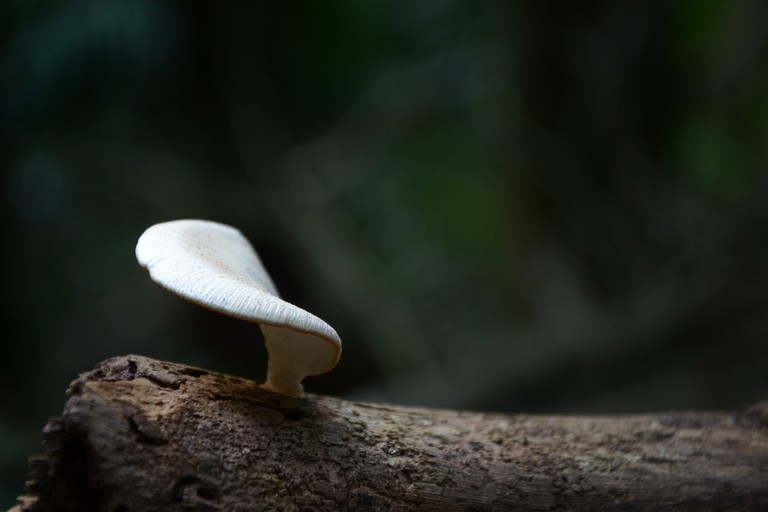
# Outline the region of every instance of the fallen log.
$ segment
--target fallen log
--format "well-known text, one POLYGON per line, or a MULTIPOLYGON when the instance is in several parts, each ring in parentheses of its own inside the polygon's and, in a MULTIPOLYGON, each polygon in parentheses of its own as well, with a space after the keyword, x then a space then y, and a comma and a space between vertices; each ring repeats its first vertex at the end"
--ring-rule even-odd
POLYGON ((44 430, 44 455, 30 458, 30 473, 25 496, 20 497, 14 511, 275 510, 337 511, 342 510, 692 510, 768 510, 768 401, 737 413, 676 413, 607 417, 504 415, 414 408, 355 402, 312 394, 296 399, 261 390, 255 382, 140 356, 124 356, 105 361, 70 384, 62 416, 51 420, 44 430))

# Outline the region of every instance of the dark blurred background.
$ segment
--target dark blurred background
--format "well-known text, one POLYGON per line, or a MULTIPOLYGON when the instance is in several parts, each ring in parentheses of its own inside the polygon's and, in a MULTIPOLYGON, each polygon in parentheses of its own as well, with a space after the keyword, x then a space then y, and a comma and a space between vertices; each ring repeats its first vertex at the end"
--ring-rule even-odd
POLYGON ((768 397, 768 3, 757 1, 599 1, 573 4, 532 1, 406 1, 186 2, 158 0, 6 1, 0 5, 0 110, 3 230, 2 360, 0 369, 0 507, 21 492, 28 454, 40 452, 40 431, 48 417, 60 412, 68 382, 106 357, 136 353, 262 380, 267 363, 257 327, 191 306, 154 285, 134 257, 135 241, 147 226, 173 218, 205 218, 237 226, 254 243, 284 297, 330 322, 344 340, 344 356, 334 372, 305 381, 307 390, 355 399, 509 412, 616 413, 681 409, 735 409, 768 397))

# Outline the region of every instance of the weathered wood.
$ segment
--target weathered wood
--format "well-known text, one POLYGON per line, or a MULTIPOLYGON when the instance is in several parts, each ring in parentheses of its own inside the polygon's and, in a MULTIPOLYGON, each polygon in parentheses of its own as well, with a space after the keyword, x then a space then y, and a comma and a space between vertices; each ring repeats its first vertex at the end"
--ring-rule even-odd
POLYGON ((72 383, 62 417, 50 421, 44 431, 45 456, 33 458, 27 492, 14 510, 140 511, 159 510, 579 510, 768 510, 768 402, 739 413, 685 413, 611 417, 500 415, 367 404, 314 395, 294 399, 259 390, 255 382, 137 356, 108 359, 72 383))

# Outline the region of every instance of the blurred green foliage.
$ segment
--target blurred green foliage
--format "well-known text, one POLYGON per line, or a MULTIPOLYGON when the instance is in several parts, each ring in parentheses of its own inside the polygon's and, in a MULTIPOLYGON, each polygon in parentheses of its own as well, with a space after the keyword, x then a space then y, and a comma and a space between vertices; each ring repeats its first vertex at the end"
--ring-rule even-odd
POLYGON ((737 408, 766 397, 768 390, 768 182, 768 7, 761 2, 597 2, 553 7, 544 2, 399 1, 255 3, 100 0, 54 2, 9 0, 0 6, 0 121, 4 232, 2 390, 0 397, 0 501, 10 504, 22 486, 26 456, 39 451, 40 428, 60 410, 66 383, 107 356, 138 353, 260 379, 266 363, 257 328, 184 303, 152 284, 132 255, 137 236, 152 223, 178 218, 205 218, 236 225, 253 241, 285 298, 317 314, 336 327, 345 344, 343 360, 331 374, 307 380, 309 390, 363 399, 505 411, 617 412, 679 408, 737 408))

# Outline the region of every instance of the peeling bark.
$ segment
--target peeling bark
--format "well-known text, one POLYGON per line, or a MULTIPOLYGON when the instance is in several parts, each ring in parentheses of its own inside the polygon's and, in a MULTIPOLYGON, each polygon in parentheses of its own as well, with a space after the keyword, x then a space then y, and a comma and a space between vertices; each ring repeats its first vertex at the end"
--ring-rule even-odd
POLYGON ((44 429, 45 455, 31 458, 27 493, 13 510, 43 511, 258 510, 606 510, 768 510, 768 402, 738 413, 681 413, 610 417, 500 415, 368 404, 312 395, 296 399, 263 391, 251 381, 138 356, 122 356, 105 361, 70 384, 62 418, 52 419, 44 429))

